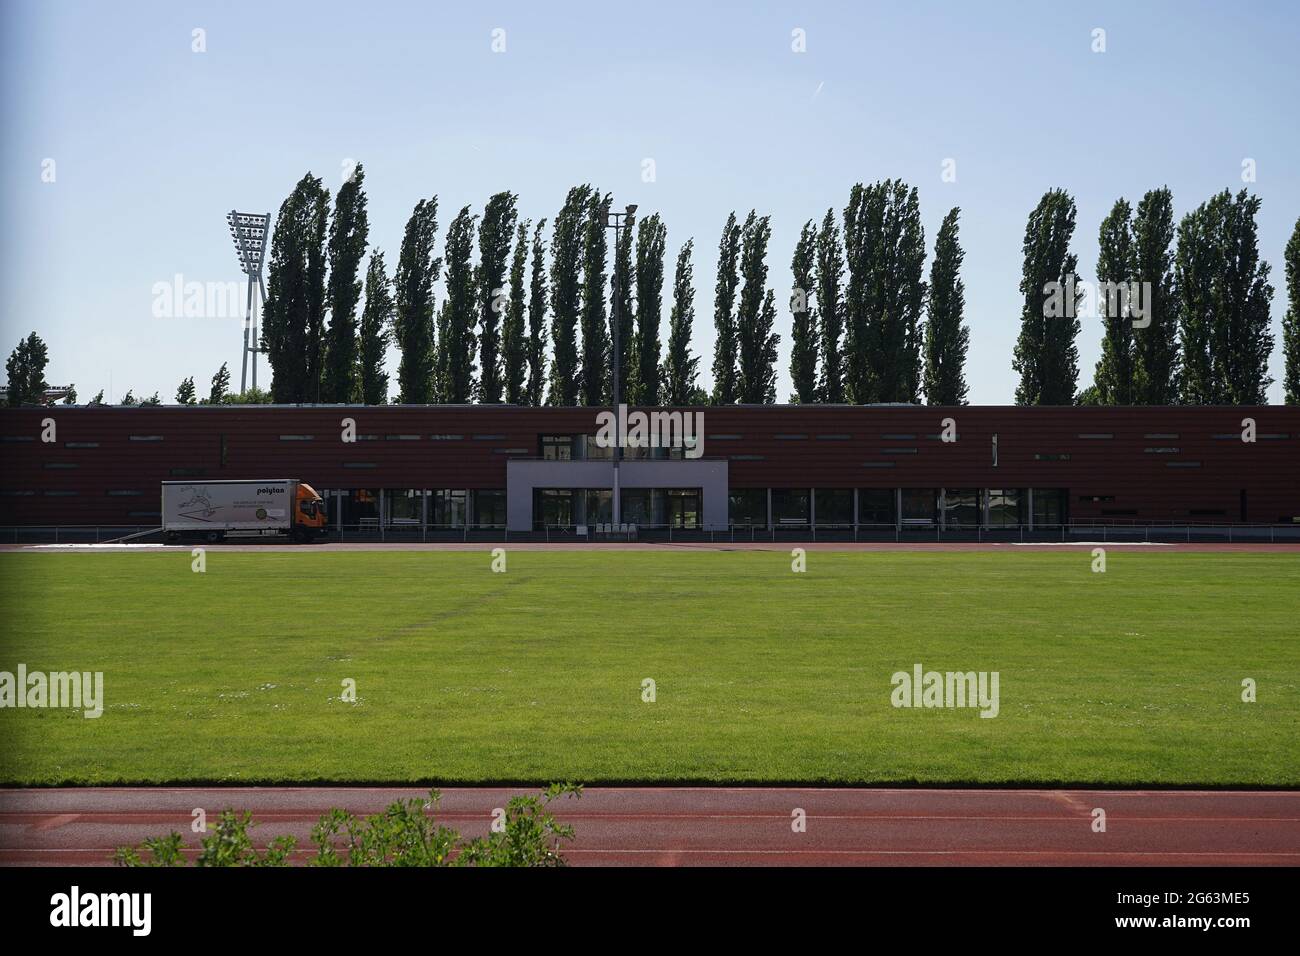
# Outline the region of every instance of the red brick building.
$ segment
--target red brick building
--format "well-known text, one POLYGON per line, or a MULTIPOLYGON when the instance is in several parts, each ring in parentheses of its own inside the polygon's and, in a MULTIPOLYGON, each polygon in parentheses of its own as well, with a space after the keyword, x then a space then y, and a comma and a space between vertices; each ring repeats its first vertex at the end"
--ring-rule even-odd
POLYGON ((627 448, 620 463, 618 518, 613 515, 613 453, 595 443, 598 409, 489 406, 361 406, 55 407, 0 410, 0 525, 156 525, 161 481, 294 477, 308 482, 329 499, 331 523, 390 532, 457 528, 521 530, 621 522, 649 528, 907 529, 1040 528, 1071 524, 1291 524, 1300 519, 1300 407, 1113 407, 736 406, 702 408, 702 448, 627 448), (343 440, 351 418, 356 441, 343 440))

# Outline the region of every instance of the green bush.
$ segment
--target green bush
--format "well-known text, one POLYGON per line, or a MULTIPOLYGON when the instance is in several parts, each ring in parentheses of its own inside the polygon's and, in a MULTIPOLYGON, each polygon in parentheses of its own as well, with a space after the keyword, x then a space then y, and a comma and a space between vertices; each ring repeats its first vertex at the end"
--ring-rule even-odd
MULTIPOLYGON (((427 800, 416 798, 395 801, 382 812, 363 818, 337 808, 323 815, 311 832, 317 851, 309 864, 319 866, 455 866, 554 867, 567 865, 560 851, 561 841, 574 839, 574 828, 558 823, 548 809, 550 802, 566 794, 581 797, 581 785, 553 784, 540 797, 531 795, 512 798, 505 809, 504 827, 486 837, 462 842, 458 831, 437 824, 434 818, 441 794, 432 789, 427 800)), ((287 835, 274 838, 263 853, 258 852, 248 833, 255 825, 250 812, 237 813, 228 809, 221 813, 213 833, 201 839, 201 850, 195 862, 199 866, 285 866, 296 847, 296 839, 287 835)), ((118 866, 185 866, 182 835, 173 831, 166 836, 148 839, 137 847, 119 847, 112 858, 118 866)))

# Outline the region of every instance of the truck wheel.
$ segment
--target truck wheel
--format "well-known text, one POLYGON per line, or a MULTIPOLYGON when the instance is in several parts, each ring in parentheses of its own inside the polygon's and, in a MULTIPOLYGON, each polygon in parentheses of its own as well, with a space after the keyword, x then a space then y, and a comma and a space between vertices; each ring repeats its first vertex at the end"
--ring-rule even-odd
POLYGON ((208 532, 205 537, 208 543, 217 543, 221 541, 223 536, 219 533, 214 531, 212 532, 208 532))

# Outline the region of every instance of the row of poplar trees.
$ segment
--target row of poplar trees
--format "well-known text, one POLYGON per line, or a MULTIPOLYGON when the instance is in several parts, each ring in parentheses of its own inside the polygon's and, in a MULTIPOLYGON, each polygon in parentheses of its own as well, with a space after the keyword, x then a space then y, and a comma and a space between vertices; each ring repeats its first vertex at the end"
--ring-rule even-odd
MULTIPOLYGON (((1024 239, 1024 266, 1020 288, 1023 299, 1022 324, 1012 366, 1020 375, 1016 398, 1018 404, 1189 405, 1262 405, 1272 380, 1266 368, 1275 343, 1270 330, 1270 265, 1259 257, 1256 219, 1261 200, 1245 191, 1217 193, 1176 222, 1169 188, 1149 190, 1134 207, 1121 197, 1099 226, 1098 283, 1142 284, 1147 290, 1137 328, 1132 310, 1113 306, 1099 309, 1104 339, 1092 386, 1078 392, 1078 309, 1084 293, 1070 246, 1075 227, 1076 203, 1063 189, 1047 191, 1029 218, 1024 239), (1048 283, 1075 290, 1075 309, 1046 309, 1048 283)), ((1283 325, 1285 402, 1300 405, 1300 220, 1284 252, 1290 303, 1283 325)))
MULTIPOLYGON (((656 213, 621 231, 612 252, 606 226, 610 197, 589 184, 573 187, 552 223, 520 218, 515 193, 494 194, 479 214, 466 205, 453 216, 438 253, 438 197, 419 200, 409 218, 391 277, 382 251, 370 250, 363 168, 359 165, 334 196, 309 172, 279 209, 271 250, 261 338, 273 370, 271 401, 382 404, 390 392, 384 353, 395 344, 399 403, 602 405, 611 401, 611 364, 618 361, 623 400, 638 405, 761 404, 776 402, 777 294, 768 284, 769 216, 728 216, 719 245, 714 307, 713 391, 697 385, 700 360, 691 350, 694 319, 693 239, 679 246, 671 288, 667 343, 660 342, 668 229, 656 213), (619 315, 620 355, 613 357, 611 323, 619 315), (435 281, 441 278, 446 294, 435 302, 435 281)), ((1129 316, 1107 317, 1094 387, 1078 392, 1078 314, 1051 315, 1043 291, 1048 282, 1079 281, 1071 248, 1076 213, 1073 199, 1062 190, 1049 191, 1030 215, 1025 233, 1022 327, 1013 360, 1020 404, 1262 404, 1273 341, 1268 331, 1269 268, 1257 255, 1254 196, 1220 193, 1183 218, 1175 231, 1170 192, 1149 191, 1134 210, 1121 199, 1100 227, 1099 281, 1151 283, 1150 326, 1134 329, 1129 316)), ((958 208, 948 212, 938 231, 928 274, 917 190, 899 180, 854 185, 845 208, 804 224, 792 257, 790 402, 965 404, 967 347, 958 208)), ((1300 222, 1286 253, 1292 304, 1284 324, 1287 401, 1300 401, 1300 306, 1296 304, 1300 222)))

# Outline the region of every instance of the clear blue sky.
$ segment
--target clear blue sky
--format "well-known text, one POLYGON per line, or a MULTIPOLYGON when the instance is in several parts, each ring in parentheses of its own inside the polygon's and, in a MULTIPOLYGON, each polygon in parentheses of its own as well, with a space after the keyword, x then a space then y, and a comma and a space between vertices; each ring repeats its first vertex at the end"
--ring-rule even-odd
MULTIPOLYGON (((153 285, 181 273, 190 282, 239 280, 223 216, 230 209, 274 212, 301 174, 311 169, 336 190, 346 158, 366 165, 372 240, 394 265, 404 223, 417 198, 439 195, 439 249, 454 211, 504 188, 518 192, 525 217, 554 216, 570 184, 588 181, 667 220, 670 264, 681 241, 696 238, 696 345, 708 386, 716 244, 728 211, 755 208, 773 218, 770 284, 788 299, 790 254, 802 222, 844 205, 851 184, 898 176, 919 187, 928 247, 946 210, 961 205, 972 402, 991 405, 1013 401, 1012 347, 1018 330, 1020 249, 1026 215, 1047 187, 1065 186, 1078 200, 1077 251, 1085 278, 1093 275, 1099 222, 1115 200, 1168 184, 1179 216, 1223 187, 1240 189, 1243 158, 1256 161, 1262 255, 1273 264, 1275 335, 1285 310, 1281 252, 1300 211, 1299 13, 1294 3, 683 3, 209 3, 6 0, 0 6, 0 219, 3 223, 0 342, 5 354, 33 328, 50 344, 49 382, 76 384, 83 402, 101 388, 170 400, 181 377, 193 374, 201 391, 223 360, 238 374, 241 323, 227 318, 153 318, 153 285), (492 53, 492 29, 506 30, 506 53, 492 53), (940 181, 945 158, 956 159, 957 182, 940 181), (193 29, 206 30, 206 53, 191 52, 193 29), (790 50, 795 28, 806 30, 807 53, 790 50), (1093 53, 1093 29, 1106 29, 1106 53, 1093 53), (657 181, 641 181, 645 158, 655 160, 657 181), (41 181, 45 159, 55 160, 55 182, 41 181)), ((1080 387, 1092 381, 1100 322, 1084 320, 1080 387)), ((789 314, 781 314, 780 401, 789 394, 789 314)), ((1280 345, 1270 368, 1280 378, 1280 345)))

